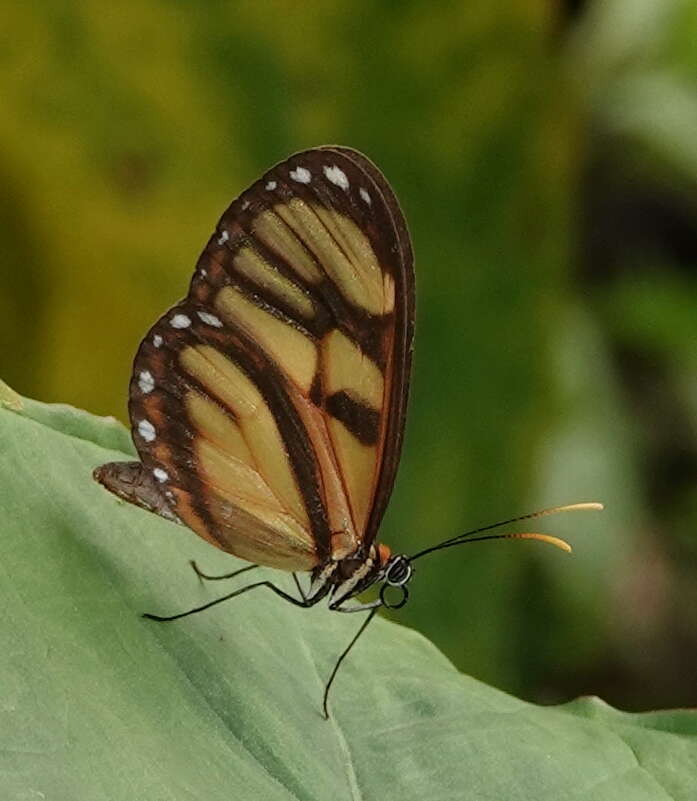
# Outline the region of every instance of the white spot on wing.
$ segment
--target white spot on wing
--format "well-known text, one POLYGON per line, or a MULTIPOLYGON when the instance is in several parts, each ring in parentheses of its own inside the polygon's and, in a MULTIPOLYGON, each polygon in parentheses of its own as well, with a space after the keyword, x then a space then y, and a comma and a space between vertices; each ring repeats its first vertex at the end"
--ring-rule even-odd
POLYGON ((166 471, 158 467, 153 470, 153 475, 158 482, 163 483, 169 479, 169 475, 166 471))
POLYGON ((242 210, 246 210, 250 205, 250 203, 248 200, 244 200, 241 205, 242 210))
POLYGON ((147 370, 144 370, 139 373, 138 384, 141 391, 145 394, 150 393, 154 389, 155 385, 154 377, 151 372, 147 370))
POLYGON ((223 323, 219 318, 212 314, 204 311, 197 311, 198 317, 205 323, 212 326, 217 327, 222 327, 223 323))
POLYGON ((323 172, 328 180, 346 191, 349 187, 349 181, 345 173, 338 166, 334 165, 335 166, 323 166, 323 172))
POLYGON ((183 329, 189 327, 191 324, 191 319, 187 315, 183 314, 175 314, 170 320, 170 324, 173 328, 178 329, 183 329))
POLYGON ((290 171, 290 175, 291 179, 297 182, 306 184, 311 181, 311 174, 309 170, 299 165, 295 170, 290 171))
POLYGON ((266 190, 271 191, 275 190, 277 186, 277 182, 272 180, 265 185, 266 190))
POLYGON ((143 419, 138 424, 137 429, 140 436, 147 442, 151 442, 155 439, 156 435, 155 429, 153 425, 150 421, 143 419))
POLYGON ((155 348, 159 348, 162 344, 163 343, 163 339, 161 335, 157 334, 154 334, 152 342, 155 348))
POLYGON ((217 244, 221 246, 223 246, 229 239, 229 234, 227 230, 223 230, 217 240, 217 244))
POLYGON ((371 205, 372 201, 370 196, 368 192, 364 188, 360 188, 359 193, 361 197, 366 204, 371 205))

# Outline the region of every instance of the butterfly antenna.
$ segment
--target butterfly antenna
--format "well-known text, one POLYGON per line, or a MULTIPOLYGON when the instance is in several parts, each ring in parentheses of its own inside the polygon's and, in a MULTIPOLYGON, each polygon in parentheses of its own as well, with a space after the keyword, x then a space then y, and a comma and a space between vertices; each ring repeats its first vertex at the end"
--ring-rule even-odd
POLYGON ((524 539, 537 540, 560 548, 568 552, 572 550, 570 545, 566 541, 550 535, 532 532, 496 534, 492 535, 474 536, 504 526, 523 521, 532 520, 564 512, 593 510, 599 511, 604 509, 604 504, 596 502, 584 502, 552 507, 512 518, 472 530, 456 536, 421 551, 409 558, 413 560, 439 550, 470 542, 500 539, 524 539))

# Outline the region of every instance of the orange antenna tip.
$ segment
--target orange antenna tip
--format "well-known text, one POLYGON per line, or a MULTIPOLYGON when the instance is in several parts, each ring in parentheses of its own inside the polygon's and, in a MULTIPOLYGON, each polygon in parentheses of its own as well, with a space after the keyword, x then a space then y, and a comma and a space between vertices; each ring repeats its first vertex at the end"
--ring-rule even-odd
POLYGON ((592 510, 601 511, 605 508, 603 503, 597 502, 582 502, 561 507, 560 511, 592 510))
POLYGON ((604 504, 597 502, 581 502, 577 503, 564 505, 547 508, 518 518, 518 520, 531 519, 536 519, 560 513, 572 511, 579 511, 592 510, 599 511, 604 509, 604 504))
POLYGON ((524 539, 537 540, 554 546, 569 553, 573 551, 569 543, 562 539, 554 536, 540 533, 515 533, 513 534, 507 535, 507 537, 517 539, 524 539))

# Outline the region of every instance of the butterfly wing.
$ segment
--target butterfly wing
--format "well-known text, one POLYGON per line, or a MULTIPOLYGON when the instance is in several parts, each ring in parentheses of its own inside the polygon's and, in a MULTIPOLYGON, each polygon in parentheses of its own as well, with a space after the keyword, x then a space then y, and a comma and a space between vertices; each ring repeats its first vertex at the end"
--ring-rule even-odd
POLYGON ((406 225, 393 192, 377 168, 361 154, 345 148, 329 147, 304 151, 275 166, 229 206, 200 257, 186 298, 166 313, 144 338, 134 363, 129 406, 134 439, 142 464, 109 465, 99 469, 98 479, 121 497, 165 516, 176 517, 213 544, 250 561, 291 570, 308 570, 330 559, 340 559, 370 545, 374 539, 394 483, 404 427, 414 316, 414 288, 411 246, 406 225))

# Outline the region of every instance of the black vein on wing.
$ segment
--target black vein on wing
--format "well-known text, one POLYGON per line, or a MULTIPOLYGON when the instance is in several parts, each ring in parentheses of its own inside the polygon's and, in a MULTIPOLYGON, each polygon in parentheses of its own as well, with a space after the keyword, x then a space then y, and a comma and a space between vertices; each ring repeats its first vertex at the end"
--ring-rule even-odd
POLYGON ((325 407, 330 414, 344 425, 347 429, 361 444, 370 446, 378 444, 381 420, 381 413, 353 397, 345 391, 341 390, 327 397, 325 401, 325 407))

